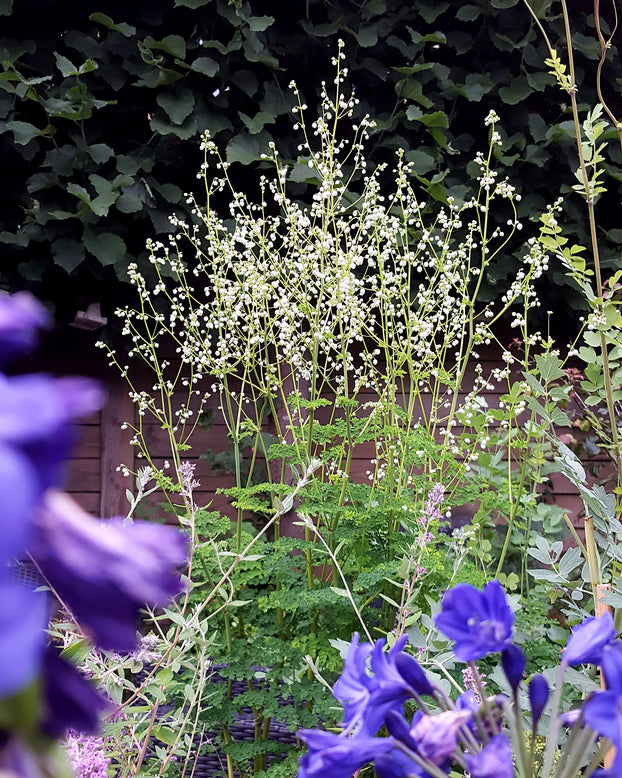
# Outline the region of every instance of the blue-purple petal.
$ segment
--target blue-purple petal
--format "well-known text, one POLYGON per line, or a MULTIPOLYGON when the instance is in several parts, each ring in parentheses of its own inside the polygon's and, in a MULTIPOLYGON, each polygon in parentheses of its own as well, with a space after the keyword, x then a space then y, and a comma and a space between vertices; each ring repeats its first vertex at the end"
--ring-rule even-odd
POLYGON ((45 595, 33 592, 27 588, 9 580, 0 580, 0 657, 0 698, 14 694, 34 680, 38 674, 45 645, 47 641, 46 629, 49 616, 49 606, 45 595))

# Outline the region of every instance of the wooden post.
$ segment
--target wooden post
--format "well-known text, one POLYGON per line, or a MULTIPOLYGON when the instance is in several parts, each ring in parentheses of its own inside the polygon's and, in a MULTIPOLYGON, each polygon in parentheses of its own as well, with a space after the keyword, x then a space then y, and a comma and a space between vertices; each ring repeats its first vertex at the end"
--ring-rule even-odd
POLYGON ((134 405, 129 395, 128 385, 122 377, 114 377, 108 385, 107 400, 101 412, 101 430, 100 434, 101 456, 101 468, 100 472, 101 492, 100 511, 102 517, 125 516, 129 508, 125 493, 127 488, 134 489, 133 479, 126 478, 117 468, 122 464, 134 471, 134 446, 130 445, 132 434, 131 429, 121 429, 124 422, 133 422, 134 414, 134 405))

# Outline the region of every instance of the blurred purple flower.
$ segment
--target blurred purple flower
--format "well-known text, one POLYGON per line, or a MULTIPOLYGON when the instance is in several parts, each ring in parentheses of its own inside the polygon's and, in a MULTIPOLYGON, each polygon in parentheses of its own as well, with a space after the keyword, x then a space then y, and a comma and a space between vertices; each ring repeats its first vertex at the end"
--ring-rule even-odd
POLYGON ((505 735, 500 734, 494 736, 481 751, 475 754, 466 756, 466 760, 470 773, 471 778, 513 778, 514 772, 511 744, 505 735))
POLYGON ((49 615, 48 603, 46 597, 12 581, 5 580, 0 583, 0 623, 3 627, 0 631, 0 698, 13 694, 29 684, 38 675, 41 659, 47 639, 46 631, 49 615))
POLYGON ((528 686, 528 695, 534 724, 537 724, 543 712, 548 700, 549 694, 549 687, 545 678, 540 674, 536 674, 531 679, 528 686))
POLYGON ((182 588, 178 567, 185 563, 187 555, 187 541, 175 528, 140 522, 125 525, 120 518, 102 522, 94 519, 65 494, 50 489, 35 516, 36 533, 31 552, 45 577, 71 611, 85 632, 102 648, 129 653, 137 644, 136 628, 139 610, 145 605, 166 605, 182 588))
POLYGON ((463 661, 475 661, 491 653, 501 651, 511 643, 514 615, 508 605, 503 589, 497 579, 489 582, 481 592, 469 584, 463 583, 446 592, 442 602, 442 611, 436 616, 435 621, 439 630, 456 643, 454 651, 457 658, 463 661))
POLYGON ((386 713, 393 709, 401 709, 402 704, 410 695, 407 683, 396 667, 395 661, 406 641, 406 637, 399 638, 387 654, 383 650, 386 641, 380 639, 372 646, 368 643, 359 645, 359 635, 355 634, 350 644, 345 660, 343 673, 334 685, 334 695, 344 706, 344 724, 347 730, 354 728, 360 736, 374 736, 383 724, 386 713), (370 656, 370 671, 366 662, 370 656))
POLYGON ((574 628, 562 654, 562 660, 571 666, 585 663, 600 664, 604 647, 612 642, 615 638, 616 632, 611 613, 606 612, 598 618, 592 617, 588 618, 581 624, 574 628))
POLYGON ((42 669, 44 696, 44 710, 43 729, 48 736, 55 738, 63 736, 70 729, 80 733, 89 734, 96 732, 99 727, 99 715, 109 705, 105 700, 74 666, 61 658, 55 648, 48 646, 44 655, 42 669))
POLYGON ((0 491, 3 495, 3 519, 0 523, 0 566, 23 553, 30 540, 32 530, 31 513, 47 488, 60 485, 64 463, 74 438, 73 419, 92 412, 100 407, 103 395, 98 385, 91 380, 74 378, 57 379, 44 375, 29 375, 8 378, 0 373, 0 491))
POLYGON ((338 735, 333 733, 313 730, 300 730, 298 735, 307 745, 307 752, 300 760, 299 765, 298 778, 349 778, 366 763, 372 761, 381 754, 385 753, 393 748, 394 742, 392 738, 381 738, 338 735))
POLYGON ((6 295, 0 295, 0 365, 4 365, 13 357, 30 351, 35 345, 38 330, 50 328, 52 323, 51 316, 45 307, 33 296, 27 292, 19 292, 10 296, 6 295))
POLYGON ((622 747, 622 698, 614 691, 608 690, 594 694, 586 703, 583 710, 584 720, 589 727, 602 736, 610 740, 619 751, 622 747))

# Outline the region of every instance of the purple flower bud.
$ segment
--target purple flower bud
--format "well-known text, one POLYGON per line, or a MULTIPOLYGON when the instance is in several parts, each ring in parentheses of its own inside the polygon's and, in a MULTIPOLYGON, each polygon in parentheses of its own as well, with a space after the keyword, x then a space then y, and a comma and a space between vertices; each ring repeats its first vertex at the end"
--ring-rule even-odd
POLYGON ((503 670, 513 692, 515 693, 522 680, 526 663, 525 656, 521 648, 511 643, 503 650, 501 658, 503 670))
POLYGON ((361 737, 357 736, 349 737, 332 733, 313 730, 300 730, 299 737, 307 744, 308 752, 301 757, 298 778, 324 778, 328 775, 332 778, 349 778, 360 768, 368 762, 372 761, 379 755, 393 749, 394 741, 390 738, 361 737))
POLYGON ((482 750, 475 754, 466 756, 466 760, 470 773, 471 778, 513 778, 514 773, 511 744, 505 735, 494 735, 482 750))
POLYGON ((36 534, 31 553, 51 585, 70 609, 81 626, 101 648, 129 653, 136 645, 136 628, 139 610, 146 604, 153 606, 166 605, 182 588, 177 568, 186 562, 187 542, 175 528, 139 522, 127 525, 120 518, 102 522, 94 519, 65 494, 51 490, 46 493, 43 504, 35 516, 36 534))
POLYGON ((463 661, 475 661, 491 653, 503 650, 511 641, 514 616, 506 600, 504 591, 497 579, 489 582, 481 592, 469 584, 462 583, 447 591, 443 599, 441 613, 436 616, 436 625, 441 631, 456 643, 454 651, 457 658, 463 661))
POLYGON ((528 686, 528 692, 533 721, 535 725, 540 719, 549 697, 549 687, 545 678, 540 674, 536 674, 531 679, 528 686))
POLYGON ((590 617, 574 628, 561 657, 570 666, 586 663, 600 664, 602 656, 603 648, 615 639, 616 632, 611 613, 606 612, 598 618, 590 617))
POLYGON ((411 688, 418 694, 432 695, 434 690, 420 665, 412 655, 401 652, 395 657, 395 666, 402 677, 411 688))

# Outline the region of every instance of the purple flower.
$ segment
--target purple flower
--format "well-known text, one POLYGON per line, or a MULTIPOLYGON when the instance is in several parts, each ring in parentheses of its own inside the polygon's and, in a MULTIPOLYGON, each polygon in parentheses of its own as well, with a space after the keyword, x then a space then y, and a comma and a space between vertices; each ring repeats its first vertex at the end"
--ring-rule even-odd
POLYGON ((622 698, 614 691, 607 690, 603 692, 597 693, 586 702, 583 710, 584 720, 589 727, 602 736, 609 739, 619 751, 622 746, 622 698))
POLYGON ((110 760, 106 757, 104 740, 98 737, 79 735, 73 732, 68 732, 64 746, 70 758, 73 775, 77 778, 107 778, 110 760))
POLYGON ((74 378, 58 379, 43 375, 31 375, 8 378, 0 374, 0 491, 3 495, 3 515, 0 524, 0 566, 23 553, 32 533, 31 515, 35 506, 47 488, 60 485, 64 464, 74 437, 73 419, 92 412, 100 407, 103 397, 98 385, 91 380, 74 378))
POLYGON ((47 329, 51 326, 51 318, 47 310, 37 299, 27 292, 19 292, 11 296, 5 295, 0 296, 0 365, 4 365, 14 356, 28 352, 34 347, 38 330, 47 329))
POLYGON ((507 603, 503 589, 496 579, 487 584, 481 592, 471 585, 462 582, 446 593, 442 602, 442 612, 435 617, 437 628, 456 643, 454 651, 457 658, 463 661, 475 661, 491 653, 501 651, 511 643, 514 616, 507 603))
POLYGON ((458 744, 458 732, 472 718, 472 712, 466 708, 461 710, 447 710, 435 715, 423 715, 414 725, 411 729, 411 736, 417 744, 417 750, 420 755, 435 765, 442 765, 445 761, 455 750, 458 744))
POLYGON ((395 656, 395 665, 398 672, 410 687, 419 695, 433 695, 434 691, 433 687, 427 678, 424 671, 415 658, 411 655, 402 651, 395 656))
POLYGON ((383 651, 385 640, 377 640, 373 647, 369 644, 359 645, 359 635, 354 634, 345 661, 343 673, 334 685, 333 694, 344 706, 344 724, 347 729, 356 728, 357 733, 362 736, 374 736, 383 724, 386 713, 393 709, 401 709, 402 704, 411 694, 407 683, 398 670, 395 663, 406 641, 405 635, 397 641, 386 655, 383 651), (369 656, 372 674, 368 671, 367 660, 369 656))
POLYGON ((528 687, 529 700, 534 724, 537 724, 543 712, 548 700, 549 694, 549 687, 545 677, 537 673, 530 681, 528 687))
POLYGON ((525 656, 522 650, 514 644, 510 644, 503 650, 501 658, 503 670, 513 692, 515 693, 522 680, 526 662, 525 656))
POLYGON ((135 647, 137 640, 136 627, 139 609, 146 604, 154 606, 167 604, 182 588, 177 568, 186 562, 187 542, 175 528, 139 522, 127 525, 120 518, 102 522, 94 519, 65 494, 50 490, 35 515, 36 534, 31 553, 47 580, 70 609, 81 626, 97 645, 105 649, 128 652, 135 647))
POLYGON ((43 661, 44 714, 43 729, 48 736, 55 738, 62 736, 70 729, 81 733, 88 734, 96 732, 99 727, 99 714, 109 705, 89 682, 85 680, 75 667, 61 658, 53 647, 49 646, 46 650, 43 661))
POLYGON ((300 760, 298 778, 350 778, 355 771, 381 754, 386 752, 393 748, 394 742, 392 738, 383 738, 337 735, 333 733, 313 730, 301 730, 298 735, 307 745, 308 751, 300 760))
POLYGON ((604 647, 612 642, 615 638, 616 633, 612 616, 608 611, 598 618, 590 617, 581 624, 574 628, 562 655, 562 660, 569 665, 574 665, 586 663, 600 664, 604 647))
POLYGON ((37 675, 47 637, 45 632, 49 616, 47 598, 43 595, 32 591, 14 582, 6 580, 0 583, 0 623, 3 627, 0 631, 0 698, 13 694, 29 684, 37 675))
POLYGON ((514 772, 511 746, 506 736, 500 734, 494 736, 482 750, 475 754, 466 756, 467 763, 471 778, 513 778, 514 772))

